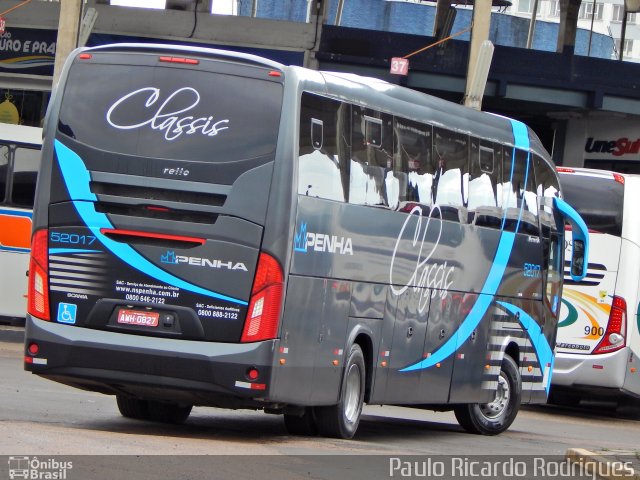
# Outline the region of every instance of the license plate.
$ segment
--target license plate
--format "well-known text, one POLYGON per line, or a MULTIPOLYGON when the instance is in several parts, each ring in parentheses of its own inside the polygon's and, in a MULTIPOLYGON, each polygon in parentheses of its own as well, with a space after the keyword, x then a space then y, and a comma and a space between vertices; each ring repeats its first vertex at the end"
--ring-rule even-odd
POLYGON ((152 327, 156 327, 159 322, 159 313, 155 312, 150 312, 122 309, 118 311, 117 323, 121 324, 145 326, 152 327))

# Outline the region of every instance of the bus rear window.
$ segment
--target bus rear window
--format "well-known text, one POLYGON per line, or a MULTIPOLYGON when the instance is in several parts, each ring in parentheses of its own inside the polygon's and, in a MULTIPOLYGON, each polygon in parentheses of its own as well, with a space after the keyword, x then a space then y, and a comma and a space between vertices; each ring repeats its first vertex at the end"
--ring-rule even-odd
POLYGON ((621 236, 622 230, 624 185, 610 178, 595 177, 586 175, 560 173, 559 177, 564 198, 582 217, 590 230, 617 236, 621 236))
POLYGON ((256 77, 221 74, 203 70, 158 66, 139 66, 93 63, 73 65, 67 81, 58 124, 59 132, 97 149, 140 157, 224 163, 268 155, 275 151, 282 99, 282 85, 267 78, 261 80, 262 69, 256 69, 256 77))

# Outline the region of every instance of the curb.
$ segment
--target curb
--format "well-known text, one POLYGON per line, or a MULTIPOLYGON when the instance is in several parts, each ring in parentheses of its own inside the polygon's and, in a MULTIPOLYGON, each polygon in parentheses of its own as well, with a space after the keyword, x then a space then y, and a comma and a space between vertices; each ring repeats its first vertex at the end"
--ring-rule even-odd
POLYGON ((597 472, 593 472, 593 468, 588 468, 590 474, 593 474, 594 478, 598 478, 606 480, 618 480, 622 479, 633 480, 640 480, 640 471, 637 466, 634 467, 632 461, 631 472, 626 464, 634 453, 632 452, 620 452, 610 451, 597 453, 581 448, 569 448, 565 454, 565 458, 572 463, 592 463, 597 466, 597 472))

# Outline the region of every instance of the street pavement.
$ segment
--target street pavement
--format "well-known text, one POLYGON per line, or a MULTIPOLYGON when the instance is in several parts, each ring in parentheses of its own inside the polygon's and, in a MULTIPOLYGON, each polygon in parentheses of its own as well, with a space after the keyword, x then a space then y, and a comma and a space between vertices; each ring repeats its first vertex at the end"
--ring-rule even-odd
MULTIPOLYGON (((581 463, 589 468, 592 463, 597 470, 598 477, 607 480, 611 480, 623 478, 631 480, 640 480, 640 448, 633 446, 627 450, 614 450, 592 451, 586 450, 577 446, 566 450, 565 457, 573 462, 581 463), (629 468, 633 468, 632 473, 629 468)), ((0 324, 0 342, 19 343, 23 342, 24 338, 24 328, 19 326, 0 324)))

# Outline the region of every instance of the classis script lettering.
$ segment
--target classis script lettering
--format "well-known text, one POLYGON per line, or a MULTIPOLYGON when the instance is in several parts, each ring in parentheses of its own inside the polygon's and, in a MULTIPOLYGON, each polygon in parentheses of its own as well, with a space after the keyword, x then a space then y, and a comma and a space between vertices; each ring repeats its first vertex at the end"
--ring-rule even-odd
POLYGON ((203 116, 194 116, 193 111, 200 102, 200 94, 194 88, 184 87, 175 91, 164 98, 159 88, 151 87, 145 87, 129 93, 114 102, 108 110, 106 116, 107 122, 116 129, 129 130, 146 127, 163 132, 166 140, 171 141, 185 135, 199 134, 207 136, 216 136, 220 132, 229 128, 229 119, 216 120, 213 115, 203 116), (131 111, 134 107, 137 111, 141 105, 147 115, 143 116, 143 120, 136 123, 128 124, 116 119, 127 118, 121 111, 131 111))

